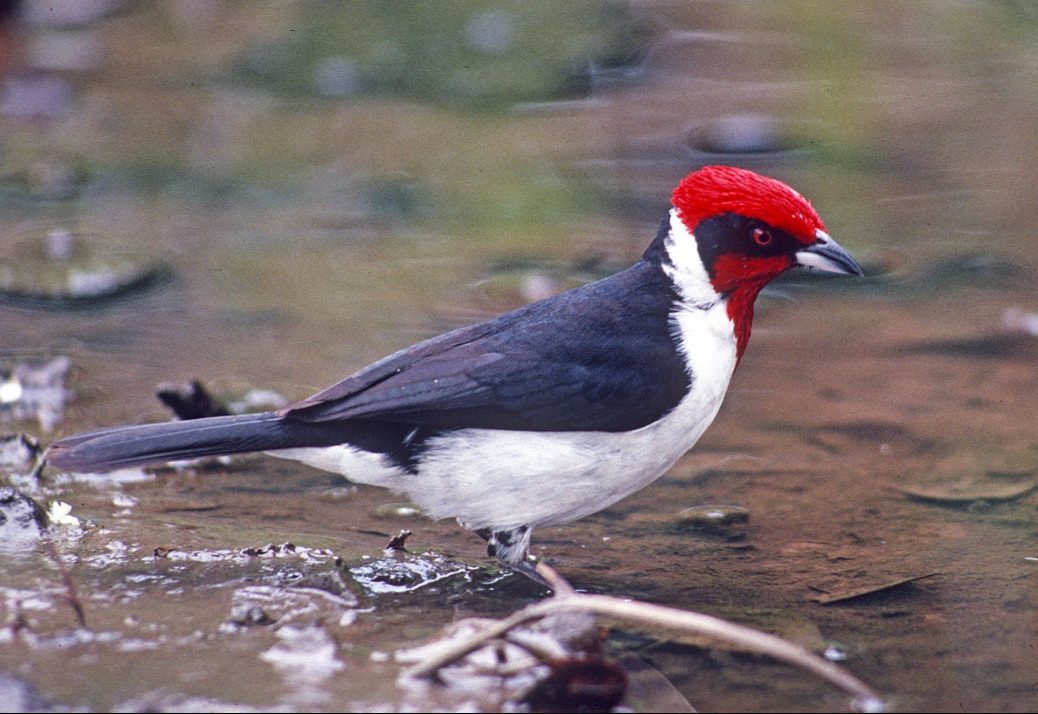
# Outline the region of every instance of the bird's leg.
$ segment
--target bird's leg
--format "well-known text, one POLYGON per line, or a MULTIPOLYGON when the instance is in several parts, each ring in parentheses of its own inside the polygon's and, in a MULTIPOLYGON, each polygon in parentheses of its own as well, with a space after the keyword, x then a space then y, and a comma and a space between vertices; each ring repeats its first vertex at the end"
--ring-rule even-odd
POLYGON ((499 530, 492 530, 487 541, 487 551, 488 555, 495 558, 502 563, 512 568, 518 568, 519 565, 528 561, 528 552, 532 531, 528 525, 515 528, 499 530))
POLYGON ((536 563, 529 555, 529 547, 532 531, 531 527, 523 525, 516 528, 497 530, 489 528, 478 529, 474 532, 487 542, 487 552, 488 556, 495 558, 504 566, 529 578, 549 589, 553 589, 551 585, 537 570, 536 563))
POLYGON ((542 561, 532 558, 528 553, 532 530, 529 526, 522 526, 513 529, 495 530, 491 528, 476 529, 474 532, 487 542, 487 550, 488 556, 496 558, 501 564, 527 577, 550 590, 557 596, 575 594, 575 590, 567 581, 552 568, 542 561))

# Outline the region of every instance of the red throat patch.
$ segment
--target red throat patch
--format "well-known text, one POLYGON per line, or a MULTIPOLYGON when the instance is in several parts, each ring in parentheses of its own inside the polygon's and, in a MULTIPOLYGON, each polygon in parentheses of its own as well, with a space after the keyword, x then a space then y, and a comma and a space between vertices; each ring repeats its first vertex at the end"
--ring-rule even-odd
POLYGON ((807 245, 815 243, 817 230, 825 231, 824 225, 808 200, 783 182, 747 170, 729 166, 707 166, 686 176, 673 191, 672 201, 688 231, 693 234, 699 222, 705 218, 725 213, 733 213, 749 218, 760 220, 789 233, 807 245))
MULTIPOLYGON (((707 218, 728 213, 762 221, 791 235, 805 245, 816 243, 818 230, 826 231, 823 223, 807 199, 783 182, 743 169, 729 166, 707 166, 686 176, 673 191, 672 202, 689 233, 693 234, 701 221, 707 218)), ((747 346, 752 326, 755 299, 763 287, 773 278, 791 266, 790 258, 782 256, 755 258, 721 255, 713 267, 712 284, 718 292, 727 295, 727 311, 735 332, 737 355, 740 360, 747 346)))
POLYGON ((755 300, 760 291, 776 276, 790 267, 790 259, 783 256, 753 259, 750 263, 744 262, 737 257, 724 255, 719 257, 715 267, 714 285, 719 292, 727 293, 727 314, 732 322, 736 339, 737 357, 740 361, 747 346, 751 331, 755 300))

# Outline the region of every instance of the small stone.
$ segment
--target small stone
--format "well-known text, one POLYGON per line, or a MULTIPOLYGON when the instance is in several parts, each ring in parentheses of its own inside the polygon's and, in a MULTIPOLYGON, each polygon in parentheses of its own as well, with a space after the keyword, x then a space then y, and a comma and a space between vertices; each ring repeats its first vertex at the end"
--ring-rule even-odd
POLYGON ((739 506, 711 505, 687 508, 678 513, 678 519, 681 524, 697 528, 718 529, 748 522, 750 515, 748 510, 739 506))
MULTIPOLYGON (((11 472, 24 473, 30 471, 35 464, 41 452, 41 448, 36 440, 31 437, 21 433, 0 434, 0 469, 11 472)), ((4 383, 0 385, 0 404, 5 403, 3 396, 4 383)))
POLYGON ((408 520, 424 518, 424 512, 417 506, 408 502, 395 502, 381 505, 375 509, 375 514, 381 518, 394 519, 404 519, 408 520))
POLYGON ((277 621, 266 612, 259 604, 244 602, 233 605, 231 613, 228 621, 233 625, 245 627, 258 625, 263 626, 272 624, 277 621))
POLYGON ((833 662, 842 662, 848 660, 848 655, 844 647, 837 644, 828 644, 823 652, 823 657, 827 660, 833 662))
POLYGON ((0 486, 0 543, 6 548, 15 548, 38 540, 46 528, 47 518, 42 508, 30 497, 8 486, 0 486))

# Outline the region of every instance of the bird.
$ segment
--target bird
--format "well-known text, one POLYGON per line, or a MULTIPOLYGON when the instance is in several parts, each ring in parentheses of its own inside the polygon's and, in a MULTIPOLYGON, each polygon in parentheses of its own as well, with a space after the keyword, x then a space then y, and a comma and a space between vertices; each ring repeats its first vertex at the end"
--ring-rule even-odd
POLYGON ((772 279, 792 268, 864 276, 859 263, 831 237, 809 200, 783 182, 743 168, 719 165, 695 169, 679 182, 653 240, 635 264, 615 274, 472 325, 461 327, 393 353, 319 392, 276 411, 109 428, 59 439, 46 452, 49 465, 66 471, 95 472, 152 463, 259 451, 290 459, 406 495, 433 519, 451 518, 484 538, 489 558, 542 582, 529 552, 533 528, 566 524, 600 511, 658 479, 698 441, 717 414, 749 340, 757 295, 772 279))

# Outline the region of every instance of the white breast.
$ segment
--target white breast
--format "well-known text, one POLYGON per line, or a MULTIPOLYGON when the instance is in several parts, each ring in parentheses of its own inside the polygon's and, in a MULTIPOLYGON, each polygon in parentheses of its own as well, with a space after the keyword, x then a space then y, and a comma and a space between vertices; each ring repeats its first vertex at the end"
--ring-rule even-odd
POLYGON ((502 528, 561 524, 597 512, 657 479, 700 438, 719 410, 735 364, 734 338, 723 304, 714 309, 682 311, 673 316, 683 344, 693 347, 685 354, 695 378, 690 392, 670 413, 654 423, 630 432, 526 432, 467 429, 431 441, 409 495, 433 517, 455 516, 468 527, 502 528))

